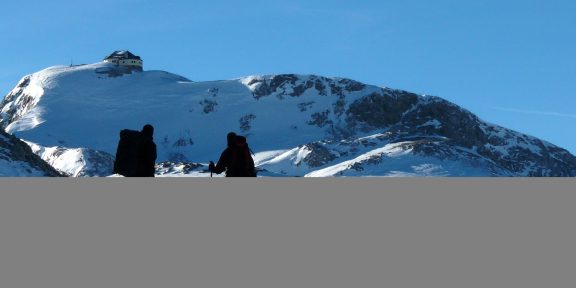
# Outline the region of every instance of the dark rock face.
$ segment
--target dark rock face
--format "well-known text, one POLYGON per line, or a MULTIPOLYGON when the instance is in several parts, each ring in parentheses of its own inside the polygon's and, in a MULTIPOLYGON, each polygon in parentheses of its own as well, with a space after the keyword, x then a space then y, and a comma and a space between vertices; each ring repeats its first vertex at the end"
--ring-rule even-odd
POLYGON ((155 166, 155 175, 176 174, 189 174, 193 172, 204 172, 210 173, 202 170, 207 170, 207 167, 203 165, 198 163, 186 162, 176 162, 164 161, 166 162, 157 163, 155 166))
POLYGON ((192 138, 179 138, 179 139, 175 141, 172 145, 172 146, 177 147, 183 147, 190 146, 194 145, 194 142, 192 138))
POLYGON ((0 115, 0 128, 5 128, 12 122, 17 120, 27 111, 34 107, 34 97, 25 93, 24 94, 24 89, 29 85, 30 81, 30 75, 25 77, 17 84, 16 88, 6 95, 0 104, 0 107, 5 107, 6 103, 13 101, 15 101, 15 105, 11 106, 2 113, 0 115))
POLYGON ((310 102, 303 102, 298 104, 299 111, 302 112, 306 111, 316 102, 312 101, 308 101, 310 102))
POLYGON ((34 153, 28 145, 12 135, 8 134, 2 129, 0 129, 0 158, 9 161, 21 161, 27 163, 33 168, 43 173, 43 176, 56 177, 64 176, 51 166, 34 153))
POLYGON ((113 170, 114 164, 114 156, 104 152, 91 149, 85 152, 85 156, 87 163, 91 163, 91 165, 86 167, 80 171, 78 176, 82 177, 101 176, 106 176, 111 175, 113 170))
POLYGON ((284 97, 298 97, 305 93, 308 89, 314 89, 319 96, 328 96, 328 92, 334 95, 343 95, 347 92, 355 92, 363 90, 366 86, 366 85, 356 81, 347 79, 334 79, 310 75, 306 81, 300 79, 298 75, 290 74, 282 74, 263 79, 255 79, 246 84, 251 85, 258 84, 257 88, 253 92, 256 99, 274 94, 281 99, 284 97))
MULTIPOLYGON (((488 125, 473 114, 441 98, 433 97, 421 103, 404 115, 401 122, 390 129, 394 132, 401 132, 412 137, 418 136, 441 137, 446 139, 446 144, 455 147, 461 147, 469 149, 481 157, 485 158, 495 166, 519 175, 527 173, 528 176, 557 177, 576 176, 576 158, 565 150, 529 136, 500 127, 488 125), (425 125, 433 121, 438 125, 425 125)), ((446 149, 427 147, 419 151, 430 156, 441 156, 446 155, 446 149)))
POLYGON ((476 146, 480 143, 485 143, 487 139, 486 135, 480 127, 480 120, 473 114, 445 100, 435 97, 430 97, 430 99, 407 112, 402 118, 402 127, 395 127, 396 129, 405 131, 410 135, 437 135, 445 137, 453 141, 459 145, 469 148, 476 146), (440 125, 425 125, 431 121, 437 121, 440 125))
POLYGON ((311 143, 304 146, 311 151, 303 160, 306 163, 311 167, 319 167, 324 165, 336 159, 338 157, 333 154, 324 146, 317 143, 311 143))
POLYGON ((344 86, 344 90, 348 92, 354 92, 363 90, 366 86, 365 84, 353 80, 347 79, 340 79, 336 82, 339 84, 343 86, 344 86))
POLYGON ((332 124, 332 121, 328 119, 328 116, 330 112, 329 110, 325 110, 327 111, 313 113, 311 116, 311 119, 306 123, 310 125, 315 125, 319 127, 324 127, 324 126, 332 124))
POLYGON ((214 111, 216 106, 219 104, 215 101, 207 99, 205 99, 198 104, 203 105, 203 110, 202 110, 204 114, 208 114, 214 111))
POLYGON ((416 104, 419 96, 411 93, 395 91, 383 91, 380 93, 373 93, 362 98, 352 103, 346 112, 348 124, 352 128, 360 126, 362 131, 386 128, 397 123, 401 120, 403 113, 416 104))
POLYGON ((255 118, 256 120, 256 115, 252 114, 249 114, 244 116, 239 119, 240 129, 241 132, 244 133, 248 132, 251 128, 251 120, 252 122, 255 118))

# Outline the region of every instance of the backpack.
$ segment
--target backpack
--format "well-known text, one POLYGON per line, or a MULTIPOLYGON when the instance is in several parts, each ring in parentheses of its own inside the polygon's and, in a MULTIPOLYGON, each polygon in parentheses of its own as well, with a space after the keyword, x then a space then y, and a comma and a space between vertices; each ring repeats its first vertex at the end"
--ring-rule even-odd
POLYGON ((133 177, 138 176, 140 147, 142 143, 142 135, 140 131, 126 129, 120 130, 120 138, 118 143, 113 172, 127 177, 133 177))
POLYGON ((236 136, 235 144, 232 148, 232 158, 230 168, 232 176, 249 177, 256 177, 256 170, 254 166, 254 162, 252 158, 251 152, 247 143, 246 137, 242 136, 236 136))

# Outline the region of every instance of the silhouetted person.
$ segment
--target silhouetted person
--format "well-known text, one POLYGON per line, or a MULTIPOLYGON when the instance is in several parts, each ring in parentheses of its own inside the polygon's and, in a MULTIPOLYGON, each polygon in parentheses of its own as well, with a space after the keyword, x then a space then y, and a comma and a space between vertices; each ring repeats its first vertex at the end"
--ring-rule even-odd
POLYGON ((155 173, 155 163, 157 156, 157 152, 156 145, 153 141, 153 137, 154 129, 152 125, 148 124, 143 127, 141 134, 142 139, 139 150, 138 163, 138 168, 137 177, 154 177, 155 173))
POLYGON ((245 137, 236 135, 233 131, 227 134, 227 148, 222 152, 217 164, 216 165, 210 160, 209 171, 219 174, 226 171, 226 177, 256 177, 256 172, 254 163, 245 137))
POLYGON ((114 163, 114 168, 113 172, 128 177, 153 177, 155 169, 154 168, 156 157, 156 146, 153 141, 153 127, 148 124, 143 127, 142 131, 126 129, 121 130, 114 163))

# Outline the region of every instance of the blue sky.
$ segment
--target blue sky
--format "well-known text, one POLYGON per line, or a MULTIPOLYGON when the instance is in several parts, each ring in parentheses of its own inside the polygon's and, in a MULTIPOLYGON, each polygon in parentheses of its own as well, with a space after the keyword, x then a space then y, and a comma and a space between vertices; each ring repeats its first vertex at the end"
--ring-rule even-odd
POLYGON ((61 0, 45 1, 31 0, 2 2, 0 19, 0 94, 4 95, 11 90, 22 76, 50 66, 97 62, 114 50, 127 49, 144 58, 145 70, 164 70, 179 74, 196 81, 228 79, 257 74, 297 73, 350 78, 361 82, 442 97, 471 111, 487 121, 547 140, 576 154, 576 57, 576 2, 566 0, 477 0, 473 1, 443 0, 379 0, 289 1, 269 0, 239 1, 147 1, 127 0, 71 1, 61 0))

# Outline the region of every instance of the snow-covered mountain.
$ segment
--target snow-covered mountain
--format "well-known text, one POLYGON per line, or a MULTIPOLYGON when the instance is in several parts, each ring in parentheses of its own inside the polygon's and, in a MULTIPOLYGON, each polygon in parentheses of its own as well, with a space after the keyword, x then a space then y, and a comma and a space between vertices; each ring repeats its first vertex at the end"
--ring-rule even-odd
POLYGON ((261 175, 280 176, 576 176, 576 157, 565 150, 542 140, 483 121, 470 112, 438 97, 417 95, 409 92, 374 86, 347 79, 294 74, 257 76, 222 81, 194 82, 178 75, 161 71, 132 72, 118 70, 114 65, 103 62, 89 65, 52 67, 24 77, 0 104, 0 125, 7 131, 28 142, 35 152, 56 168, 72 176, 104 176, 111 172, 120 130, 125 128, 139 130, 148 122, 155 127, 155 139, 158 149, 158 175, 180 175, 205 176, 205 163, 218 158, 225 145, 227 132, 233 131, 247 136, 261 175))
POLYGON ((0 177, 16 177, 25 176, 32 177, 55 176, 64 176, 49 165, 38 156, 32 152, 31 148, 22 141, 12 135, 10 135, 0 129, 0 177))

